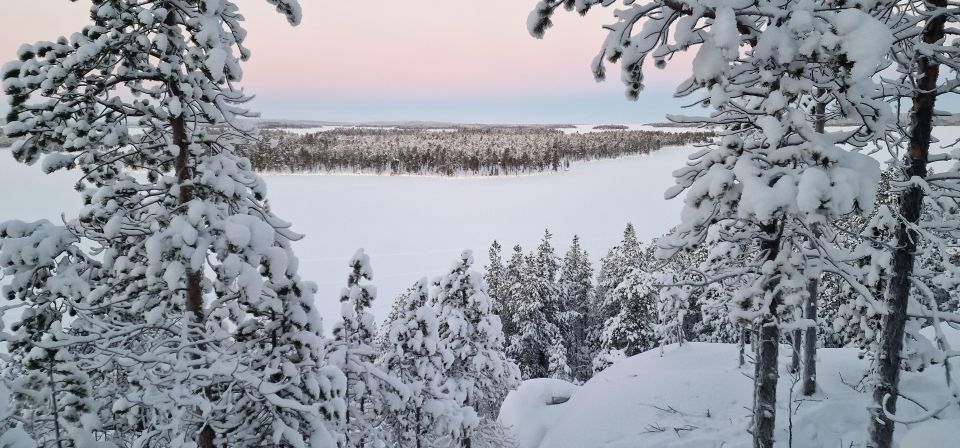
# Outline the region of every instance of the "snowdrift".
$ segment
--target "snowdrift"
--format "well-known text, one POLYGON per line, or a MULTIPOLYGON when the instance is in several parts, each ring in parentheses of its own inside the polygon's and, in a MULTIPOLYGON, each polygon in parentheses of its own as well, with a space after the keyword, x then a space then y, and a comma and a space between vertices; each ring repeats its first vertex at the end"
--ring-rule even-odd
MULTIPOLYGON (((579 387, 552 380, 528 380, 504 402, 499 421, 515 429, 522 448, 631 448, 654 447, 685 448, 746 448, 752 445, 748 431, 752 397, 752 365, 737 367, 738 346, 727 344, 687 343, 682 346, 673 345, 643 353, 619 362, 579 387), (553 397, 573 393, 569 400, 557 405, 553 397)), ((787 369, 790 350, 785 345, 781 350, 781 375, 778 400, 777 446, 805 448, 862 446, 866 433, 869 396, 864 377, 869 362, 859 359, 857 349, 821 349, 818 356, 819 386, 818 395, 803 398, 787 369), (794 387, 792 411, 786 410, 794 387)), ((955 406, 940 415, 941 420, 911 425, 899 425, 895 434, 903 448, 933 446, 932 442, 949 436, 952 444, 960 437, 960 412, 955 406)), ((906 395, 930 408, 941 407, 947 398, 942 396, 945 385, 943 369, 935 366, 919 373, 905 372, 902 379, 902 389, 906 395)), ((908 419, 923 414, 921 407, 901 399, 898 416, 908 419)))

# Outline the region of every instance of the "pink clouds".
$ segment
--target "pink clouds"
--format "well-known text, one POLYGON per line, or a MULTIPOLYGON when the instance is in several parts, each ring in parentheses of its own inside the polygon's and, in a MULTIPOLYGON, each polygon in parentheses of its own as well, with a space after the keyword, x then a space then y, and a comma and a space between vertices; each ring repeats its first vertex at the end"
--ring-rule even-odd
MULTIPOLYGON (((525 30, 526 15, 534 1, 496 0, 487 2, 418 0, 406 0, 362 5, 356 2, 304 1, 305 19, 300 27, 290 30, 280 18, 263 17, 269 12, 266 7, 248 8, 250 42, 254 55, 246 70, 246 84, 254 90, 293 93, 306 87, 313 92, 341 97, 354 94, 366 97, 405 97, 413 95, 430 97, 584 93, 597 90, 588 67, 604 35, 600 27, 608 16, 602 13, 582 18, 573 14, 563 14, 543 42, 530 37, 525 30)), ((664 71, 651 70, 651 83, 662 85, 670 78, 664 71)))
MULTIPOLYGON (((491 96, 542 95, 578 95, 619 88, 617 70, 612 70, 608 86, 595 86, 588 67, 604 35, 600 27, 610 16, 604 11, 583 18, 571 13, 563 13, 542 42, 527 35, 524 21, 535 0, 492 0, 481 2, 462 0, 413 0, 366 2, 323 0, 303 0, 304 21, 294 29, 263 0, 240 1, 246 15, 253 58, 246 64, 244 85, 250 93, 345 98, 482 98, 491 96)), ((5 4, 0 37, 0 59, 9 59, 22 42, 53 38, 79 30, 88 20, 89 2, 68 3, 62 0, 19 0, 5 4)), ((674 84, 683 70, 650 70, 649 84, 655 88, 674 84)))

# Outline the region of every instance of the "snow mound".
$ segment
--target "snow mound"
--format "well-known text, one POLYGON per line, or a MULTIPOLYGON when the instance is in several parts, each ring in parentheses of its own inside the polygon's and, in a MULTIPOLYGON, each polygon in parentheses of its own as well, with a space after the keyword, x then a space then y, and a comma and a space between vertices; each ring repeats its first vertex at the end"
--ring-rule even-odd
POLYGON ((498 420, 502 425, 513 428, 521 447, 537 447, 546 432, 566 409, 566 403, 578 388, 576 385, 561 380, 546 378, 526 380, 515 390, 509 393, 502 404, 498 420))
MULTIPOLYGON (((752 365, 738 367, 738 346, 729 344, 686 343, 652 350, 618 362, 577 389, 567 403, 555 406, 543 405, 550 391, 546 384, 533 383, 529 391, 516 391, 504 405, 500 421, 512 425, 521 437, 521 448, 632 448, 653 447, 676 448, 746 448, 752 446, 749 432, 752 396, 752 365)), ((777 445, 804 448, 862 446, 866 435, 869 394, 864 381, 869 362, 858 358, 857 349, 821 349, 818 354, 819 390, 814 397, 802 397, 787 368, 790 350, 784 345, 781 349, 781 378, 778 384, 777 445), (792 415, 786 410, 794 386, 792 415)), ((920 373, 904 372, 901 390, 927 407, 941 404, 945 383, 942 369, 930 368, 920 373)), ((921 408, 901 399, 898 415, 905 418, 922 414, 921 408)), ((955 442, 960 435, 960 425, 944 429, 955 442)), ((959 418, 960 410, 948 409, 940 418, 959 418)), ((899 424, 895 437, 902 437, 912 428, 899 424)))

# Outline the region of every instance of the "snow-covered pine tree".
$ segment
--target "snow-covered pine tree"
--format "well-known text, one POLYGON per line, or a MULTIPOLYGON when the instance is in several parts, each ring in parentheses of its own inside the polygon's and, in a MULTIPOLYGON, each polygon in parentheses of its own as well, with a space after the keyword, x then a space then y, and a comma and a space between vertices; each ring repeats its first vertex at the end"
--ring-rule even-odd
POLYGON ((561 328, 561 320, 566 316, 556 279, 559 268, 558 260, 550 241, 553 236, 546 230, 544 237, 536 251, 525 258, 521 275, 522 281, 515 290, 513 298, 516 308, 517 334, 508 348, 512 358, 518 362, 524 379, 552 377, 570 379, 568 366, 561 328))
POLYGON ((573 381, 572 370, 569 365, 568 360, 567 350, 563 343, 563 335, 558 331, 553 338, 553 342, 550 347, 548 352, 547 377, 569 381, 573 381))
POLYGON ((360 248, 349 261, 350 273, 347 280, 347 286, 341 291, 341 319, 333 328, 334 339, 329 344, 328 354, 330 363, 340 368, 346 378, 344 397, 346 408, 342 445, 346 447, 365 447, 378 446, 388 439, 381 424, 386 415, 402 409, 409 396, 409 391, 399 378, 390 375, 377 365, 378 352, 373 341, 376 331, 374 317, 369 310, 376 297, 375 286, 363 282, 373 280, 373 274, 368 255, 360 248))
MULTIPOLYGON (((919 264, 924 244, 945 255, 958 238, 955 224, 957 211, 954 195, 960 178, 957 153, 932 155, 930 149, 937 101, 940 96, 960 92, 960 64, 956 55, 956 42, 945 38, 960 19, 953 4, 947 0, 885 2, 879 5, 876 14, 884 19, 890 28, 898 30, 896 44, 887 49, 898 66, 899 77, 887 80, 891 102, 911 104, 910 120, 902 138, 905 151, 898 166, 904 181, 897 186, 897 204, 892 209, 895 221, 891 273, 886 297, 888 309, 884 316, 878 344, 877 363, 872 381, 874 402, 870 410, 868 447, 887 448, 893 444, 894 420, 899 394, 899 379, 905 340, 923 338, 915 332, 920 326, 907 324, 911 308, 920 310, 914 317, 929 319, 936 327, 943 321, 959 321, 954 313, 940 316, 936 298, 937 280, 949 285, 956 274, 956 269, 947 269, 942 273, 931 272, 919 264), (946 162, 950 166, 945 167, 937 162, 946 162), (927 206, 931 213, 923 213, 927 206)), ((951 347, 937 327, 936 345, 940 352, 937 356, 943 361, 951 347)), ((960 385, 947 373, 949 386, 955 401, 960 394, 960 385)), ((942 363, 949 370, 949 362, 942 363)))
MULTIPOLYGON (((881 173, 879 192, 873 214, 869 216, 850 215, 836 221, 835 226, 842 230, 836 233, 839 247, 852 254, 860 268, 857 282, 868 288, 873 296, 884 297, 890 277, 891 258, 896 222, 891 208, 896 201, 890 183, 898 181, 899 170, 891 167, 881 173)), ((817 288, 821 292, 817 310, 824 323, 820 330, 824 345, 830 347, 850 346, 861 348, 860 356, 873 358, 877 352, 880 329, 883 313, 865 302, 855 300, 860 293, 841 276, 831 272, 824 272, 817 288)))
MULTIPOLYGON (((327 446, 333 443, 330 425, 342 410, 340 372, 325 366, 321 322, 313 302, 314 285, 300 279, 290 243, 299 237, 267 207, 264 182, 250 170, 250 161, 236 155, 233 144, 250 136, 237 118, 252 115, 240 106, 249 98, 234 87, 241 77, 240 61, 249 57, 238 7, 234 1, 145 0, 135 1, 94 1, 90 24, 70 37, 21 46, 17 60, 4 65, 2 75, 11 107, 4 132, 17 140, 11 149, 16 160, 30 165, 40 160, 44 172, 75 168, 83 175, 77 185, 85 207, 62 226, 11 221, 0 225, 0 258, 10 282, 3 294, 23 312, 5 336, 23 352, 64 348, 74 354, 76 371, 90 378, 99 409, 112 409, 115 416, 93 430, 129 437, 130 444, 184 446, 327 446)), ((294 25, 301 19, 296 0, 269 0, 294 25)))
POLYGON ((377 364, 388 374, 399 379, 410 390, 410 398, 401 409, 385 414, 384 425, 389 429, 388 440, 391 446, 421 448, 438 446, 441 440, 455 432, 460 422, 470 418, 474 411, 457 403, 447 387, 446 368, 439 341, 439 325, 434 308, 430 305, 427 279, 422 279, 397 299, 403 312, 386 323, 386 339, 377 364))
POLYGON ((628 223, 624 233, 624 237, 620 244, 608 250, 607 254, 600 261, 600 268, 597 273, 596 292, 595 290, 597 320, 601 323, 619 312, 620 305, 614 301, 607 300, 608 294, 614 290, 620 282, 633 267, 639 266, 640 254, 642 250, 638 241, 632 224, 628 223))
POLYGON ((505 303, 509 297, 510 286, 508 283, 506 266, 504 266, 502 256, 502 247, 498 241, 494 240, 488 252, 489 261, 485 269, 484 277, 487 284, 491 303, 492 311, 500 317, 503 322, 506 318, 506 315, 509 311, 509 306, 505 303))
POLYGON ((600 268, 597 274, 597 280, 593 308, 593 315, 590 323, 589 338, 592 353, 591 366, 594 372, 598 372, 608 366, 623 355, 610 352, 611 349, 608 328, 613 321, 624 309, 625 305, 622 294, 617 293, 617 289, 628 275, 640 268, 641 259, 643 250, 638 240, 632 223, 628 223, 625 228, 622 241, 616 246, 610 249, 605 257, 601 259, 600 268))
POLYGON ((501 293, 503 297, 498 305, 500 318, 503 326, 504 339, 507 347, 511 347, 515 342, 519 329, 518 311, 524 292, 525 258, 522 247, 518 244, 514 246, 512 253, 505 268, 504 277, 501 293))
MULTIPOLYGON (((678 333, 682 333, 685 340, 694 341, 731 343, 740 340, 741 328, 740 324, 730 319, 731 291, 737 291, 744 280, 740 276, 718 281, 709 281, 704 274, 703 269, 709 269, 712 259, 718 256, 734 256, 730 251, 740 249, 735 246, 718 242, 715 237, 708 239, 701 245, 674 253, 668 260, 657 262, 652 255, 644 257, 647 264, 659 263, 658 270, 665 274, 662 280, 663 289, 659 292, 660 299, 658 310, 661 325, 667 325, 658 330, 663 343, 664 331, 671 327, 678 332, 665 332, 673 335, 668 341, 675 341, 678 333), (686 297, 686 303, 680 301, 680 297, 686 297)), ((651 249, 655 251, 659 241, 655 240, 651 244, 651 249)))
POLYGON ((560 333, 564 325, 563 321, 567 314, 566 302, 562 300, 558 282, 558 277, 560 270, 560 260, 552 245, 552 233, 547 229, 537 249, 529 263, 536 275, 534 282, 538 285, 538 289, 547 319, 560 333))
MULTIPOLYGON (((470 250, 463 252, 459 261, 452 266, 449 272, 435 281, 431 301, 436 310, 439 323, 440 349, 445 365, 445 377, 449 379, 450 390, 460 406, 472 407, 479 418, 493 420, 506 393, 518 385, 520 376, 518 367, 506 357, 503 347, 503 334, 499 317, 491 313, 491 305, 482 276, 471 269, 474 259, 470 250)), ((462 419, 457 430, 451 431, 451 436, 465 448, 471 448, 474 429, 478 427, 479 421, 476 417, 462 419)))
POLYGON ((614 290, 608 293, 608 299, 620 304, 621 308, 613 317, 606 320, 601 335, 600 351, 594 359, 594 369, 599 372, 620 359, 638 354, 656 347, 658 343, 656 328, 658 322, 657 307, 657 282, 654 276, 640 267, 636 267, 627 272, 614 290))
MULTIPOLYGON (((746 265, 719 264, 716 279, 751 273, 760 274, 750 287, 738 292, 736 318, 754 322, 761 331, 755 378, 753 437, 755 448, 773 447, 776 410, 777 359, 782 325, 790 320, 806 294, 804 269, 808 258, 796 256, 803 242, 809 242, 832 264, 829 268, 852 276, 850 262, 836 259, 828 233, 821 230, 836 218, 872 205, 880 172, 876 161, 839 147, 843 144, 860 147, 886 134, 893 119, 873 76, 884 67, 888 47, 894 41, 888 28, 859 7, 834 7, 806 0, 715 5, 685 0, 655 0, 639 3, 627 0, 615 14, 617 22, 607 26, 608 36, 592 66, 596 78, 604 79, 606 62, 619 62, 628 97, 636 99, 643 87, 644 63, 648 57, 660 68, 677 53, 696 50, 691 76, 677 88, 678 96, 699 95, 696 102, 713 108, 711 117, 677 120, 724 127, 718 144, 697 153, 685 169, 676 171, 677 185, 666 193, 668 198, 687 192, 682 221, 670 238, 660 240, 662 257, 703 242, 711 228, 721 225, 736 231, 722 236, 731 241, 756 242, 759 255, 746 265), (855 130, 818 134, 805 104, 819 92, 832 97, 846 116, 856 118, 855 130)), ((529 31, 538 38, 552 25, 551 16, 562 6, 585 13, 594 6, 611 7, 620 2, 605 0, 542 0, 528 18, 529 31)), ((871 297, 865 298, 877 308, 883 307, 871 297)))
POLYGON ((537 271, 542 272, 542 276, 547 283, 555 285, 560 265, 560 261, 552 245, 552 234, 549 229, 545 229, 543 238, 538 246, 534 255, 534 259, 537 271))
POLYGON ((563 337, 567 361, 574 379, 583 383, 593 375, 592 360, 595 354, 588 342, 589 327, 593 319, 594 289, 593 281, 594 271, 587 252, 581 246, 579 237, 575 235, 568 250, 563 259, 558 282, 558 286, 563 313, 559 320, 561 333, 563 337))
POLYGON ((524 280, 518 296, 516 316, 518 327, 518 331, 509 348, 510 355, 518 363, 523 379, 550 377, 550 361, 555 340, 560 337, 559 329, 548 319, 550 294, 554 292, 545 278, 535 257, 531 255, 526 257, 522 276, 524 280))
POLYGON ((702 320, 697 329, 703 340, 714 342, 739 342, 742 349, 747 340, 755 340, 753 323, 747 319, 742 319, 737 312, 741 304, 737 299, 738 292, 746 289, 757 280, 757 273, 747 271, 716 281, 713 267, 727 264, 738 266, 750 265, 758 248, 756 241, 725 241, 720 235, 726 232, 721 225, 717 227, 703 244, 710 248, 694 279, 702 283, 709 283, 703 289, 698 299, 702 320))
POLYGON ((690 338, 687 327, 688 315, 691 314, 690 305, 691 287, 677 283, 677 278, 672 271, 662 270, 658 274, 660 287, 656 288, 657 296, 656 312, 658 321, 655 330, 658 344, 663 345, 674 343, 682 344, 690 338))

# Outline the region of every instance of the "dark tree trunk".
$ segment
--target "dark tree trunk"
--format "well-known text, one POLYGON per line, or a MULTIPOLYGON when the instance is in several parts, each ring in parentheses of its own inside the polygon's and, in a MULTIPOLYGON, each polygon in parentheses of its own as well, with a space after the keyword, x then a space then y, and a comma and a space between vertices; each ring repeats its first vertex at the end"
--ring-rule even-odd
POLYGON ((759 341, 759 351, 755 371, 755 401, 753 437, 754 441, 754 448, 773 448, 776 413, 776 391, 778 380, 777 362, 779 354, 779 346, 780 330, 775 320, 771 318, 761 323, 759 341))
POLYGON ((421 415, 421 411, 420 407, 417 407, 415 413, 416 411, 416 448, 422 448, 422 436, 421 415))
MULTIPOLYGON (((759 323, 759 340, 755 370, 754 412, 753 419, 753 436, 754 448, 773 448, 776 416, 776 393, 779 376, 778 365, 780 334, 780 329, 776 317, 781 298, 779 294, 775 294, 770 304, 766 314, 759 323)), ((780 249, 780 223, 761 225, 766 237, 760 244, 762 255, 766 261, 777 259, 780 249)), ((766 287, 777 287, 774 283, 766 287)))
MULTIPOLYGON (((877 356, 873 400, 870 410, 868 446, 872 448, 888 448, 892 446, 894 422, 887 418, 883 409, 884 405, 891 414, 895 413, 899 391, 900 367, 905 325, 907 318, 907 306, 915 260, 918 235, 909 226, 919 221, 924 193, 922 189, 914 186, 902 192, 898 201, 903 221, 898 227, 896 233, 896 248, 893 255, 892 272, 887 295, 888 313, 884 316, 877 356)), ((917 85, 913 99, 906 172, 907 176, 922 178, 926 176, 928 155, 932 130, 939 66, 939 62, 917 52, 917 85)), ((923 43, 932 44, 943 38, 946 15, 941 14, 926 21, 922 36, 923 43)), ((946 0, 930 0, 929 10, 946 7, 946 0)))
POLYGON ((818 278, 809 279, 807 284, 808 294, 808 299, 805 304, 804 317, 815 323, 804 331, 803 344, 803 372, 802 393, 807 396, 813 395, 816 390, 816 366, 817 344, 817 316, 819 280, 818 278))
POLYGON ((48 373, 50 384, 51 396, 52 418, 54 425, 54 430, 57 448, 63 448, 63 438, 61 426, 59 419, 59 407, 57 399, 57 385, 55 377, 55 357, 51 355, 50 359, 48 373))
POLYGON ((742 367, 745 363, 745 346, 748 341, 750 337, 750 331, 748 327, 744 326, 741 330, 740 334, 739 353, 739 366, 742 367))
MULTIPOLYGON (((807 284, 808 298, 805 304, 804 317, 815 324, 811 327, 806 329, 803 338, 803 372, 802 393, 807 396, 813 395, 816 390, 816 370, 817 334, 819 287, 819 275, 809 279, 807 284)), ((827 93, 824 89, 817 89, 818 102, 815 107, 815 131, 820 134, 825 133, 826 115, 826 103, 821 97, 827 93)))
MULTIPOLYGON (((174 166, 177 178, 179 191, 178 202, 183 206, 194 199, 192 182, 193 174, 189 162, 190 153, 185 121, 181 115, 171 119, 171 125, 174 143, 180 149, 174 162, 174 166)), ((195 325, 202 326, 205 316, 203 307, 202 278, 202 272, 193 270, 187 267, 185 283, 185 306, 187 313, 191 314, 195 325)), ((200 448, 214 448, 215 432, 209 425, 204 425, 198 434, 197 443, 200 448)), ((198 346, 197 350, 203 351, 204 346, 198 346)))
MULTIPOLYGON (((194 199, 193 170, 189 163, 190 157, 190 140, 187 134, 187 127, 183 114, 170 118, 173 142, 178 149, 178 153, 174 160, 174 167, 179 191, 178 196, 178 201, 181 207, 194 199)), ((202 281, 202 271, 194 272, 188 265, 185 280, 185 308, 187 313, 191 314, 195 325, 202 326, 204 319, 202 281)), ((209 425, 204 425, 197 436, 197 443, 199 448, 214 448, 215 432, 209 425)), ((164 23, 172 29, 178 26, 177 20, 176 9, 171 7, 164 23)), ((171 79, 166 83, 172 95, 183 98, 176 79, 171 79)), ((199 351, 205 350, 202 345, 195 348, 199 351)))
MULTIPOLYGON (((194 188, 192 184, 193 173, 189 163, 189 140, 186 133, 186 124, 182 115, 171 119, 171 125, 173 132, 173 139, 179 151, 174 163, 178 183, 179 193, 178 200, 181 205, 185 205, 194 199, 194 188)), ((186 293, 185 306, 187 311, 192 313, 196 322, 200 323, 204 320, 203 299, 201 284, 202 278, 202 272, 195 272, 188 267, 186 277, 186 293)))
POLYGON ((792 331, 790 335, 790 339, 792 351, 790 370, 791 373, 800 373, 802 352, 802 343, 801 341, 803 332, 799 328, 792 331))

